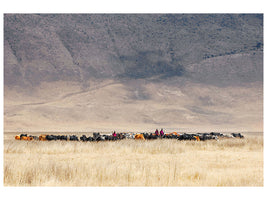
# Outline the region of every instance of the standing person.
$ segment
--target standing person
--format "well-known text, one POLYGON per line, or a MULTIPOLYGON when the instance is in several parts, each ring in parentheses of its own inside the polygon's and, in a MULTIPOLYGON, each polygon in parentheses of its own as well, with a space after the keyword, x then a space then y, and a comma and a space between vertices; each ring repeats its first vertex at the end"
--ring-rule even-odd
POLYGON ((155 134, 157 136, 159 136, 159 132, 158 129, 156 129, 155 134))
POLYGON ((163 129, 161 129, 160 134, 161 138, 164 134, 164 133, 163 129))
POLYGON ((116 132, 114 131, 112 135, 114 137, 116 137, 116 132))

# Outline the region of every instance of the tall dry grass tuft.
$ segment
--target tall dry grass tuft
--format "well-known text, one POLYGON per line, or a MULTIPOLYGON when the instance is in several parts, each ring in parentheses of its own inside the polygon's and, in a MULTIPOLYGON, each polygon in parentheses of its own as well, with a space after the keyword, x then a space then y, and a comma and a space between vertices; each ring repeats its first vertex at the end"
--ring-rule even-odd
POLYGON ((244 139, 227 139, 216 141, 207 141, 203 142, 189 141, 165 140, 145 141, 125 140, 113 142, 89 142, 53 141, 49 142, 45 141, 27 141, 5 140, 4 145, 4 185, 7 186, 263 186, 263 136, 248 136, 244 139))

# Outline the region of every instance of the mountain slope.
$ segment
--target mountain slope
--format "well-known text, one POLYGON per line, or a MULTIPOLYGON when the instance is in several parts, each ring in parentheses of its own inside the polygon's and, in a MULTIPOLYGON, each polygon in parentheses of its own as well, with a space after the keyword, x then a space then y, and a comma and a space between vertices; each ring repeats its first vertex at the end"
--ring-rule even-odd
MULTIPOLYGON (((14 81, 9 81, 16 76, 18 80, 22 79, 26 83, 37 84, 43 81, 51 81, 60 80, 85 82, 92 77, 103 78, 149 78, 156 75, 175 76, 183 76, 187 70, 187 66, 197 63, 210 58, 239 54, 253 55, 254 51, 262 52, 263 44, 262 15, 153 15, 17 15, 7 14, 4 19, 5 27, 4 31, 5 51, 5 84, 14 84, 14 81), (17 75, 10 75, 12 71, 17 71, 17 75)), ((255 62, 261 62, 258 58, 255 62)))
POLYGON ((157 126, 201 130, 219 129, 228 130, 262 130, 263 86, 263 15, 253 14, 206 14, 196 15, 166 14, 141 15, 127 14, 98 15, 92 14, 37 15, 31 14, 4 14, 4 66, 5 130, 87 130, 91 129, 110 130, 118 128, 131 129, 152 129, 157 126))

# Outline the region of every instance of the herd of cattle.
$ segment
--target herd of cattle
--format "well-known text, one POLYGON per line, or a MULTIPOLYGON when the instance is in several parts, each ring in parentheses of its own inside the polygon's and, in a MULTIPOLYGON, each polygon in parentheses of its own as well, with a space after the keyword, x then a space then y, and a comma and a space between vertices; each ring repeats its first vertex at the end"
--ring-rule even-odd
POLYGON ((112 134, 108 135, 97 133, 93 133, 93 135, 91 136, 82 135, 80 138, 78 136, 74 135, 51 135, 41 134, 39 137, 26 134, 15 135, 15 139, 18 140, 27 140, 32 141, 30 140, 51 141, 53 140, 70 141, 113 141, 125 139, 146 140, 165 139, 188 140, 202 141, 211 140, 217 140, 220 138, 244 138, 244 136, 239 133, 232 133, 229 135, 224 134, 220 133, 210 132, 212 133, 200 133, 192 134, 172 132, 172 133, 165 134, 160 136, 153 133, 118 133, 114 135, 112 134))

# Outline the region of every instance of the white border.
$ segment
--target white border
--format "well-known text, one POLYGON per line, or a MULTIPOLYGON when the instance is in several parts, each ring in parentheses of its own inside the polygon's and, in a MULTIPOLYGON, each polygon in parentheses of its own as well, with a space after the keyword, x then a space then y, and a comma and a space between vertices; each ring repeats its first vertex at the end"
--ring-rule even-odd
POLYGON ((226 0, 222 1, 206 0, 166 0, 162 1, 156 0, 136 0, 132 1, 120 0, 97 0, 92 1, 88 0, 77 0, 73 1, 69 0, 48 0, 44 1, 28 0, 7 0, 1 6, 1 10, 6 13, 219 13, 264 13, 264 1, 262 0, 245 1, 237 0, 226 0))
MULTIPOLYGON (((131 1, 123 0, 101 0, 87 1, 77 0, 73 1, 67 0, 62 1, 50 0, 43 1, 29 0, 9 0, 1 3, 0 9, 2 16, 0 22, 2 29, 0 36, 2 45, 1 52, 1 61, 3 69, 3 13, 264 13, 266 7, 263 0, 244 1, 238 0, 239 1, 227 0, 222 1, 208 0, 197 0, 173 1, 167 0, 163 1, 149 0, 150 1, 140 0, 131 1)), ((3 151, 1 153, 1 188, 0 192, 2 199, 46 199, 51 198, 68 199, 123 199, 174 199, 182 198, 191 199, 243 199, 267 199, 266 187, 235 188, 232 187, 228 188, 202 188, 204 187, 194 188, 191 187, 147 188, 140 187, 136 188, 113 188, 84 187, 64 188, 42 188, 38 187, 32 188, 16 187, 3 187, 3 151)), ((1 111, 3 112, 3 70, 1 71, 1 84, 0 95, 2 96, 1 103, 1 111)), ((2 113, 1 120, 1 149, 3 150, 3 115, 2 113)), ((264 167, 264 185, 266 186, 266 167, 264 167)), ((264 160, 266 160, 266 151, 264 154, 264 160)), ((266 80, 266 73, 264 73, 264 80, 266 80)), ((263 91, 266 92, 265 86, 263 91)), ((264 16, 264 21, 267 19, 264 16)), ((266 122, 265 117, 263 122, 266 122)))

